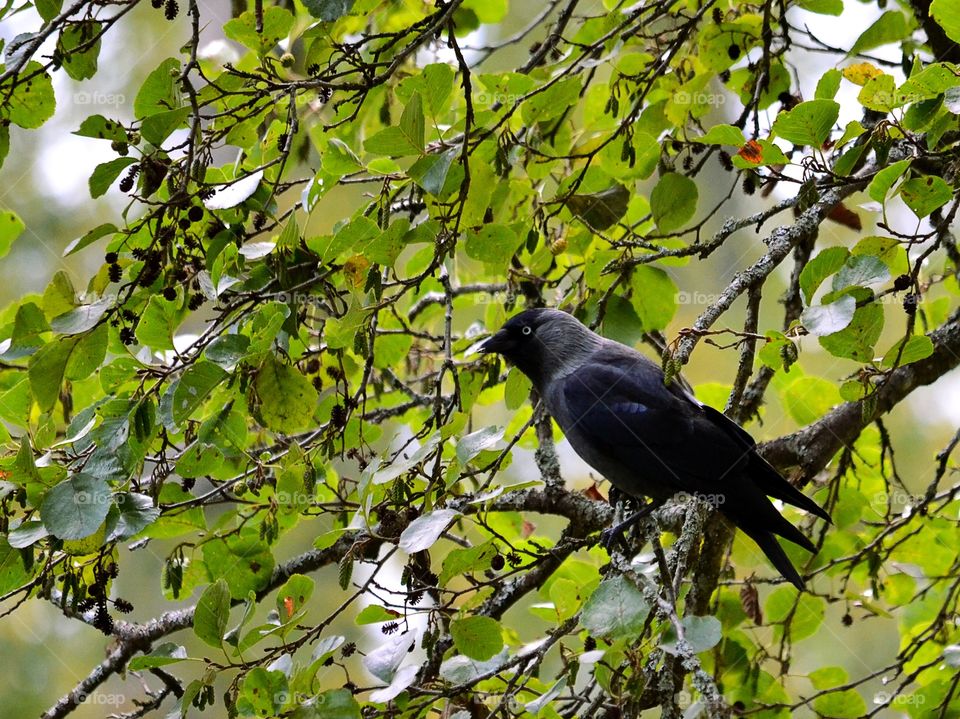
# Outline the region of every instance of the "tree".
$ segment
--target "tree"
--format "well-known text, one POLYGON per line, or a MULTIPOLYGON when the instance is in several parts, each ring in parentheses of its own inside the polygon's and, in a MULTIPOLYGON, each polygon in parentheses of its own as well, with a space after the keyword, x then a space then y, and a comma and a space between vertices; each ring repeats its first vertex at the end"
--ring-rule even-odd
MULTIPOLYGON (((665 716, 792 716, 959 716, 956 434, 917 481, 898 475, 886 413, 960 364, 956 241, 960 8, 949 0, 885 9, 837 48, 808 29, 815 15, 847 18, 852 2, 549 2, 521 27, 504 28, 507 1, 315 0, 235 8, 222 33, 244 51, 232 65, 202 52, 203 7, 188 0, 189 33, 182 51, 140 79, 130 121, 90 113, 75 134, 109 142, 117 157, 91 169, 90 198, 123 192, 129 203, 112 222, 78 230, 66 254, 103 250, 105 262, 84 288, 57 272, 42 295, 27 295, 3 310, 1 592, 8 616, 39 600, 110 637, 105 659, 43 715, 65 717, 125 672, 126 716, 192 713, 302 717, 417 716, 631 716, 658 706, 665 716), (835 526, 804 522, 820 550, 815 557, 787 548, 809 581, 809 593, 788 586, 702 501, 673 501, 609 557, 597 539, 615 514, 596 487, 574 489, 562 476, 555 431, 521 374, 465 351, 482 335, 528 304, 562 306, 608 336, 656 351, 668 374, 737 353, 725 384, 700 386, 702 397, 757 433, 769 399, 799 428, 768 438, 763 455, 830 510, 835 526), (839 635, 855 621, 896 637, 898 648, 851 671, 799 641, 839 635), (674 315, 716 257, 736 246, 746 252, 685 328, 674 315), (162 578, 120 597, 115 586, 145 546, 162 560, 162 578), (511 459, 534 448, 538 476, 510 474, 511 459), (380 630, 379 643, 359 652, 357 624, 380 630), (155 617, 136 609, 160 591, 170 605, 155 617), (838 65, 811 78, 807 67, 822 54, 838 65), (506 427, 486 422, 505 404, 506 427), (705 342, 731 351, 705 356, 705 342)), ((137 3, 42 0, 35 29, 8 41, 0 81, 0 161, 10 149, 9 127, 38 128, 56 113, 53 75, 93 78, 101 47, 137 3)), ((0 248, 6 251, 25 227, 17 214, 0 214, 0 248)), ((176 0, 153 0, 169 20, 181 12, 176 0)))

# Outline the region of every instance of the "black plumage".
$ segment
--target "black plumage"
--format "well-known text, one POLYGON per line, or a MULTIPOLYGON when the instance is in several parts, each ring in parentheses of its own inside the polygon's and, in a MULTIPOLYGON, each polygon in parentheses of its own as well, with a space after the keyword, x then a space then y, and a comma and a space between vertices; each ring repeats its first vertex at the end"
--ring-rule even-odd
POLYGON ((719 511, 753 539, 783 576, 802 590, 805 584, 776 539, 776 534, 814 552, 813 544, 778 512, 768 497, 774 497, 830 521, 829 514, 788 482, 760 455, 750 434, 718 411, 699 402, 677 380, 665 385, 662 369, 638 351, 595 334, 569 314, 549 309, 534 309, 515 315, 479 349, 501 354, 532 380, 548 411, 557 422, 575 451, 620 491, 634 497, 648 497, 658 504, 681 492, 709 498, 719 511))

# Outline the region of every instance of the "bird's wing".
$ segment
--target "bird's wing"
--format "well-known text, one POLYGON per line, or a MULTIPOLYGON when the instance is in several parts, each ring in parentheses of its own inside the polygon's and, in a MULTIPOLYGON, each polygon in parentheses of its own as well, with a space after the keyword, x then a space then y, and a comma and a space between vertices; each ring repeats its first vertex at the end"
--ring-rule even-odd
POLYGON ((704 415, 700 406, 665 385, 659 368, 648 362, 630 361, 630 356, 612 358, 599 357, 563 379, 562 390, 565 417, 557 419, 575 447, 581 443, 620 465, 648 475, 656 473, 662 483, 671 485, 675 491, 710 492, 715 490, 718 481, 732 474, 740 474, 747 466, 750 450, 743 447, 704 415))
POLYGON ((801 492, 788 481, 756 451, 755 439, 739 425, 714 408, 704 405, 702 409, 705 417, 715 425, 729 434, 744 450, 749 451, 749 475, 757 486, 768 495, 789 503, 828 521, 832 521, 829 514, 815 502, 801 492))

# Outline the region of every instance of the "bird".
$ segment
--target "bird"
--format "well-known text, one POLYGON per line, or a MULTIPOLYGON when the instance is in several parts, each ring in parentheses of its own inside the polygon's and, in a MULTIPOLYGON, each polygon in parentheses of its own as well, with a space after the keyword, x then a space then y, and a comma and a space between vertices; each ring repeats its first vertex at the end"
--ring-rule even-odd
POLYGON ((759 454, 753 436, 721 412, 697 400, 678 377, 667 381, 661 368, 641 352, 593 332, 572 315, 554 308, 525 309, 508 320, 501 328, 476 348, 482 354, 499 354, 530 379, 548 413, 552 416, 577 454, 627 496, 652 500, 639 513, 608 532, 621 530, 679 493, 708 498, 714 507, 755 542, 782 576, 803 592, 806 585, 777 540, 778 535, 815 554, 816 548, 802 532, 779 513, 769 497, 784 501, 830 522, 830 514, 791 484, 759 454))

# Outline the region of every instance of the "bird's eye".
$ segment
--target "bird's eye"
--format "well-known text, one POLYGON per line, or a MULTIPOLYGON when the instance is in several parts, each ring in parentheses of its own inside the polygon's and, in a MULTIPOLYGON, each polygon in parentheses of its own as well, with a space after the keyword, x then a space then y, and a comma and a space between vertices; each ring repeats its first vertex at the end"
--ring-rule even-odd
POLYGON ((523 326, 521 330, 521 333, 526 336, 529 336, 532 332, 532 328, 529 326, 523 326))

